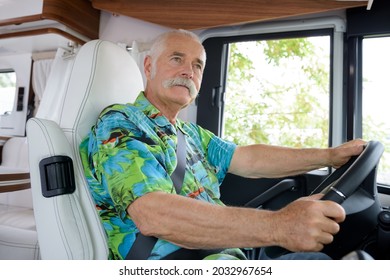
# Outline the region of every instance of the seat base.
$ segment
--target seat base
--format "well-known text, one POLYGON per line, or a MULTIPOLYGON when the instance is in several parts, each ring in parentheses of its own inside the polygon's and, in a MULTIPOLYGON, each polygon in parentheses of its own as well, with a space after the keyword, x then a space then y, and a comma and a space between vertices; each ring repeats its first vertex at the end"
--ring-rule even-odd
POLYGON ((30 208, 0 204, 0 259, 19 260, 33 260, 40 259, 38 241, 33 210, 30 208))

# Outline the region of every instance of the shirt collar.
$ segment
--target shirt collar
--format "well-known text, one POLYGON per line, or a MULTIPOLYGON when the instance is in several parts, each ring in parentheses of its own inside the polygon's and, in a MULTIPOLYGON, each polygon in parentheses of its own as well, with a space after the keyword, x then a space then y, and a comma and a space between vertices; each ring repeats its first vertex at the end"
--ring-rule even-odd
MULTIPOLYGON (((146 97, 144 93, 144 91, 141 91, 134 103, 134 106, 138 108, 148 117, 158 125, 158 126, 163 127, 169 126, 170 128, 174 127, 174 130, 176 130, 176 126, 172 125, 166 117, 152 104, 149 101, 146 97)), ((181 127, 181 121, 177 119, 176 125, 180 127, 181 127)))

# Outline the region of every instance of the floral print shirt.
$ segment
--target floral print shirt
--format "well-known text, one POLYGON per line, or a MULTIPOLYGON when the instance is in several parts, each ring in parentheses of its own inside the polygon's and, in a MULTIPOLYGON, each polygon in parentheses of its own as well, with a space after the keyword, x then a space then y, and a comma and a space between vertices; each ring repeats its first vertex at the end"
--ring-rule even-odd
MULTIPOLYGON (((148 193, 157 191, 169 193, 176 193, 170 174, 174 171, 177 164, 176 150, 177 140, 177 128, 182 131, 186 140, 186 161, 185 176, 180 195, 221 205, 219 187, 226 174, 235 149, 236 145, 218 138, 211 132, 191 123, 177 120, 176 125, 171 124, 146 98, 141 91, 134 104, 114 104, 103 110, 89 134, 80 145, 80 152, 86 177, 100 218, 108 238, 109 259, 124 259, 132 246, 139 231, 126 210, 130 204, 138 198, 148 193)), ((181 248, 165 240, 159 239, 154 246, 149 259, 160 259, 181 248)), ((226 251, 233 257, 243 258, 242 252, 237 249, 230 249, 226 251)), ((231 257, 218 253, 210 258, 215 259, 222 259, 231 257)))

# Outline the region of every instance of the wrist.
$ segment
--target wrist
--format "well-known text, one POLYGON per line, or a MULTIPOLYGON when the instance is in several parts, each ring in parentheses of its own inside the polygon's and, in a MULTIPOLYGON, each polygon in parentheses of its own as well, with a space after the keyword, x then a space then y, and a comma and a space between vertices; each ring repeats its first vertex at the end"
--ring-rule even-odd
POLYGON ((326 148, 328 149, 324 149, 324 153, 325 153, 324 157, 325 161, 324 163, 324 167, 329 167, 333 166, 333 148, 326 148))

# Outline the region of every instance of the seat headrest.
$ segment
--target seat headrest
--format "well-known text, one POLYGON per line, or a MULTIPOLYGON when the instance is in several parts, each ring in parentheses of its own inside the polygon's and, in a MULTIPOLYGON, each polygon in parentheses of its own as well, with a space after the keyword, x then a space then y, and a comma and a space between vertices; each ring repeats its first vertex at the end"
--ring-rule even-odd
POLYGON ((133 102, 143 88, 143 82, 141 73, 137 65, 129 53, 123 48, 109 41, 98 40, 94 40, 85 44, 79 51, 76 56, 65 95, 64 102, 60 115, 59 125, 65 132, 70 130, 74 132, 78 141, 82 138, 87 135, 92 125, 96 123, 99 114, 106 106, 116 103, 126 103, 133 102))

